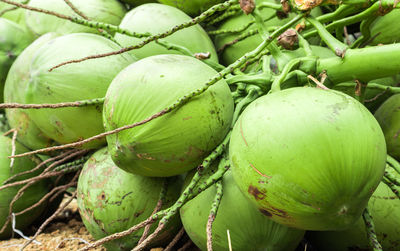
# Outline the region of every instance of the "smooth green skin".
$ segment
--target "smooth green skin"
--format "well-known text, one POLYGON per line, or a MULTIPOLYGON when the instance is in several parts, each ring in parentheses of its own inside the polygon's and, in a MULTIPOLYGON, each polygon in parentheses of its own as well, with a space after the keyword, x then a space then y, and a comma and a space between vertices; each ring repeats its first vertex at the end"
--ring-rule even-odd
MULTIPOLYGON (((58 36, 56 33, 48 33, 37 39, 31 44, 20 54, 11 67, 8 74, 4 89, 4 102, 9 103, 25 103, 25 91, 29 82, 31 64, 26 63, 32 61, 32 58, 37 50, 44 44, 58 36)), ((20 143, 33 150, 44 148, 52 145, 53 141, 49 138, 45 136, 32 120, 27 110, 21 109, 6 109, 6 116, 10 127, 18 130, 17 139, 20 143)))
POLYGON ((400 9, 395 9, 390 12, 384 15, 377 18, 370 26, 371 36, 372 37, 376 36, 371 43, 371 45, 383 44, 400 43, 400 9))
POLYGON ((379 123, 385 136, 387 147, 388 154, 395 158, 399 160, 400 158, 400 140, 399 136, 400 132, 400 93, 392 96, 388 99, 379 107, 375 113, 375 117, 379 123))
MULTIPOLYGON (((97 29, 73 23, 67 20, 52 16, 43 13, 30 11, 26 10, 25 15, 26 23, 28 27, 35 35, 39 36, 49 32, 57 32, 61 34, 77 33, 81 32, 98 33, 97 29)), ((126 10, 123 4, 116 0, 70 0, 71 3, 80 11, 91 20, 100 22, 109 23, 115 25, 119 25, 126 12, 126 10)), ((29 5, 35 7, 53 11, 69 16, 80 17, 66 4, 64 0, 30 0, 29 5)))
POLYGON ((181 10, 187 14, 191 16, 195 16, 205 11, 214 5, 220 3, 224 2, 224 0, 158 0, 160 3, 168 5, 173 6, 181 10))
MULTIPOLYGON (((114 233, 124 231, 148 218, 152 213, 158 201, 160 192, 164 182, 163 178, 153 178, 145 177, 128 173, 115 166, 106 148, 103 148, 95 153, 85 164, 79 178, 77 190, 77 201, 79 210, 84 224, 90 233, 96 239, 100 239, 114 233)), ((103 245, 110 251, 115 250, 121 251, 124 250, 131 250, 138 242, 144 230, 142 229, 126 237, 109 242, 103 245)), ((181 226, 178 214, 171 221, 160 235, 151 245, 165 245, 172 239, 179 230, 181 226)), ((167 208, 173 204, 178 197, 183 181, 178 177, 169 179, 166 198, 163 202, 162 209, 167 208)), ((151 228, 151 233, 154 231, 159 222, 154 222, 151 228)))
MULTIPOLYGON (((124 68, 135 60, 131 55, 125 54, 85 61, 78 64, 72 64, 58 68, 50 72, 48 70, 52 67, 66 61, 91 55, 110 52, 121 49, 117 44, 99 35, 84 33, 77 33, 62 36, 54 39, 43 45, 35 54, 31 62, 30 75, 25 91, 25 103, 52 103, 69 102, 104 97, 108 87, 115 76, 124 68)), ((46 136, 59 143, 65 144, 96 135, 105 131, 102 124, 102 104, 76 108, 42 109, 31 109, 27 111, 32 120, 46 136)), ((106 140, 102 139, 90 143, 84 146, 89 148, 104 145, 106 140)))
POLYGON ((133 6, 136 6, 147 3, 154 3, 158 1, 154 0, 122 0, 120 1, 128 4, 129 4, 133 6))
MULTIPOLYGON (((173 111, 138 127, 107 136, 107 143, 114 162, 121 168, 129 172, 146 176, 165 177, 181 174, 198 166, 202 161, 224 138, 230 127, 233 114, 233 100, 228 85, 222 80, 212 86, 205 92, 173 111)), ((179 99, 200 88, 212 77, 218 74, 215 70, 193 57, 177 55, 159 55, 143 59, 131 65, 122 71, 112 82, 107 92, 104 107, 103 117, 104 125, 107 131, 141 121, 171 105, 179 99)))
POLYGON ((3 100, 3 94, 4 84, 7 77, 8 72, 12 64, 16 58, 33 40, 31 36, 23 28, 23 27, 9 20, 0 17, 0 102, 4 101, 3 100))
MULTIPOLYGON (((375 229, 379 242, 385 251, 394 251, 400 249, 400 201, 392 191, 384 183, 380 183, 377 189, 372 196, 368 204, 370 213, 373 218, 375 229)), ((309 238, 313 246, 317 247, 318 250, 335 251, 362 250, 372 250, 369 246, 369 242, 367 238, 366 227, 362 218, 360 218, 353 227, 346 231, 334 232, 309 232, 309 238)))
MULTIPOLYGON (((393 94, 387 91, 380 90, 367 88, 365 92, 365 99, 364 104, 373 114, 380 106, 380 105, 384 103, 387 99, 393 95, 393 94)), ((389 77, 373 80, 369 82, 370 85, 370 83, 374 84, 378 84, 386 86, 397 86, 400 81, 400 75, 396 75, 396 76, 389 77)), ((332 88, 339 91, 343 92, 353 97, 355 97, 355 88, 343 87, 336 85, 335 84, 332 88)))
MULTIPOLYGON (((227 235, 227 231, 229 228, 232 247, 232 250, 254 251, 258 250, 279 251, 284 251, 295 250, 297 246, 303 237, 304 231, 291 228, 276 223, 270 220, 264 215, 246 198, 241 193, 239 189, 234 182, 231 171, 228 170, 223 177, 223 194, 216 217, 213 223, 212 233, 213 237, 213 250, 218 251, 228 251, 229 247, 227 235)), ((180 210, 181 219, 185 229, 191 240, 202 250, 207 250, 207 240, 206 227, 212 204, 217 190, 215 184, 201 193, 193 199, 186 203, 180 210)), ((193 175, 189 175, 186 180, 188 182, 193 175)))
MULTIPOLYGON (((317 62, 316 69, 317 75, 323 72, 327 74, 328 78, 326 79, 326 83, 340 83, 349 81, 353 81, 356 79, 363 83, 369 82, 369 81, 399 74, 400 64, 400 43, 394 43, 394 44, 361 48, 362 49, 351 49, 347 50, 343 59, 340 57, 334 57, 321 59, 317 62)), ((305 69, 308 70, 315 70, 313 69, 305 69)))
POLYGON ((379 125, 370 112, 360 103, 349 96, 339 92, 307 87, 298 87, 280 91, 261 97, 249 105, 242 114, 233 129, 230 144, 230 160, 235 180, 242 192, 261 209, 270 214, 271 219, 284 225, 307 230, 341 230, 349 227, 359 218, 371 195, 381 180, 385 166, 386 156, 386 149, 384 137, 379 125))
MULTIPOLYGON (((16 158, 12 169, 10 169, 10 160, 8 157, 12 153, 11 139, 7 137, 0 135, 0 184, 12 176, 18 173, 32 169, 38 164, 29 158, 16 158)), ((29 207, 39 201, 48 191, 46 182, 38 182, 25 191, 22 197, 14 204, 13 211, 15 213, 19 212, 29 207)), ((0 193, 0 225, 2 228, 8 216, 10 203, 19 190, 23 185, 1 190, 0 193)), ((42 205, 20 216, 16 217, 16 228, 22 231, 32 223, 43 211, 46 205, 42 203, 42 205)), ((4 233, 0 234, 0 240, 5 239, 10 237, 12 232, 10 223, 9 226, 4 233)), ((16 154, 27 152, 29 150, 17 142, 16 143, 16 154)), ((37 172, 32 174, 22 176, 16 179, 18 181, 33 177, 38 174, 37 172)))
MULTIPOLYGON (((22 9, 18 8, 18 9, 6 12, 1 17, 12 21, 24 26, 25 24, 25 22, 24 9, 22 9)), ((13 8, 15 6, 2 2, 0 2, 0 12, 1 12, 7 9, 13 8)), ((21 3, 25 0, 17 0, 15 2, 21 3)))
MULTIPOLYGON (((183 12, 176 8, 170 6, 154 3, 152 4, 145 4, 135 8, 127 13, 121 23, 120 27, 134 32, 143 33, 149 32, 153 35, 162 33, 178 25, 191 20, 191 18, 183 12)), ((183 46, 190 50, 193 54, 202 52, 205 53, 210 52, 211 54, 210 60, 214 62, 218 62, 218 58, 215 49, 211 40, 200 25, 195 25, 177 32, 163 39, 163 40, 173 44, 183 46)), ((169 50, 164 47, 153 42, 152 42, 139 49, 132 50, 130 53, 139 58, 143 58, 155 55, 166 54, 181 54, 180 52, 173 50, 169 50)), ((138 44, 144 39, 140 39, 124 35, 117 33, 115 36, 116 41, 125 47, 138 44)))

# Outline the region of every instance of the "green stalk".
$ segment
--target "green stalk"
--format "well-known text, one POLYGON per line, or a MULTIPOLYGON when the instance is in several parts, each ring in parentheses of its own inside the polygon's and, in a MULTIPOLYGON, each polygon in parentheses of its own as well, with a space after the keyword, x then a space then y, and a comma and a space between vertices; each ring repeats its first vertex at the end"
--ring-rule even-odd
POLYGON ((400 163, 395 159, 389 155, 387 155, 387 162, 396 172, 400 174, 400 163))
POLYGON ((368 208, 365 208, 363 215, 363 218, 366 226, 367 234, 368 239, 370 243, 370 247, 373 248, 373 251, 383 251, 383 250, 377 238, 374 223, 372 217, 369 212, 368 208))
POLYGON ((366 83, 372 80, 395 75, 399 73, 400 65, 400 44, 392 44, 388 45, 378 46, 359 49, 348 49, 344 58, 335 57, 319 60, 317 66, 317 74, 326 71, 329 81, 333 83, 338 83, 356 80, 366 83))
POLYGON ((338 40, 331 34, 329 32, 322 23, 319 22, 315 19, 310 17, 306 19, 309 22, 313 25, 322 39, 327 45, 337 56, 342 57, 343 57, 345 53, 348 48, 348 46, 338 40))

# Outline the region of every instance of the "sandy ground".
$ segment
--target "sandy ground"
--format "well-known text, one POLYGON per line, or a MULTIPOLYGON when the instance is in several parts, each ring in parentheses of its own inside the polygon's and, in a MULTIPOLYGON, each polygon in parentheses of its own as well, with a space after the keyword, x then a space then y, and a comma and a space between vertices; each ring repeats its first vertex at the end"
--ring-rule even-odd
MULTIPOLYGON (((66 251, 75 251, 84 247, 87 243, 95 241, 88 232, 81 221, 80 218, 76 201, 74 199, 56 218, 36 239, 40 243, 32 243, 23 250, 28 251, 51 251, 55 250, 66 251)), ((25 241, 23 238, 15 238, 5 241, 0 241, 0 251, 19 251, 25 241)), ((31 232, 30 238, 36 232, 37 228, 33 228, 26 231, 31 232)), ((183 237, 182 242, 177 245, 179 251, 179 247, 184 245, 187 240, 183 237)), ((186 250, 198 250, 192 243, 186 250)), ((97 251, 107 251, 102 247, 90 250, 97 251)), ((150 251, 163 251, 162 247, 157 249, 153 249, 150 251)), ((67 200, 65 198, 61 205, 67 200)))

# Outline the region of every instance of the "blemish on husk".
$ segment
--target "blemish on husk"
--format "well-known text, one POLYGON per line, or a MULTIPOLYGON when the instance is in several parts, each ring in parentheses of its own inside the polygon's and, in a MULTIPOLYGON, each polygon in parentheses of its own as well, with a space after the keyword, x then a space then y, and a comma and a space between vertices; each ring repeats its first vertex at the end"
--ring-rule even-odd
POLYGON ((272 217, 272 214, 266 210, 264 209, 259 209, 260 212, 268 217, 272 217))
POLYGON ((252 195, 253 195, 253 197, 257 200, 261 200, 265 199, 266 195, 265 193, 260 191, 257 187, 250 185, 248 189, 248 193, 252 195))

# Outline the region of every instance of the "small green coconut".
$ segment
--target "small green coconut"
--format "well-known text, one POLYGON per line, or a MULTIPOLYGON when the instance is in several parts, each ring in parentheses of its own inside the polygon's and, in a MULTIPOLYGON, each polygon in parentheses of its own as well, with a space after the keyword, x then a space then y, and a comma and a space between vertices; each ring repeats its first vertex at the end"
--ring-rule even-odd
POLYGON ((386 146, 383 133, 374 117, 361 103, 347 95, 336 91, 305 87, 296 87, 266 95, 251 103, 244 111, 236 123, 231 136, 229 155, 235 180, 241 190, 254 204, 274 221, 296 228, 308 230, 342 230, 350 227, 359 219, 370 197, 382 178, 386 163, 386 146))
MULTIPOLYGON (((48 70, 54 66, 66 61, 100 53, 104 53, 121 49, 119 45, 99 35, 84 33, 76 33, 62 36, 49 41, 40 48, 32 59, 29 71, 29 79, 25 89, 25 103, 52 103, 69 102, 99 98, 103 98, 113 78, 124 68, 135 60, 131 55, 124 54, 89 60, 76 64, 71 64, 50 71, 48 70)), ((70 143, 102 133, 104 129, 102 123, 102 103, 83 107, 51 109, 34 109, 26 111, 33 121, 46 136, 59 143, 70 143)), ((85 147, 97 147, 105 143, 104 139, 89 143, 85 147)))
MULTIPOLYGON (((126 10, 122 3, 116 0, 70 0, 73 6, 82 14, 90 20, 107 23, 115 25, 119 25, 126 12, 126 10)), ((73 23, 67 20, 43 13, 26 10, 26 23, 28 27, 35 35, 39 36, 49 32, 56 32, 61 34, 65 34, 83 32, 98 33, 97 29, 73 23)), ((49 10, 69 16, 78 17, 83 18, 76 14, 72 9, 64 0, 30 0, 29 5, 38 8, 49 10)))
POLYGON ((195 16, 205 11, 214 5, 225 1, 223 0, 189 0, 191 1, 183 0, 158 0, 159 2, 164 4, 173 6, 181 10, 187 14, 191 16, 195 16))
POLYGON ((370 44, 373 45, 383 44, 400 43, 400 9, 393 9, 392 11, 382 16, 378 16, 374 22, 370 25, 371 38, 373 38, 370 44))
MULTIPOLYGON (((145 4, 135 8, 129 12, 127 14, 122 21, 120 27, 138 33, 150 33, 154 35, 164 32, 176 26, 191 20, 191 18, 178 9, 170 6, 155 3, 153 4, 145 4)), ((201 26, 197 24, 179 31, 161 40, 187 48, 193 55, 196 53, 211 53, 210 60, 218 63, 218 58, 211 40, 201 26)), ((145 58, 153 55, 166 54, 181 54, 179 51, 169 50, 155 42, 152 42, 139 49, 133 50, 130 52, 139 58, 145 58)), ((115 36, 116 41, 123 46, 131 46, 140 43, 143 39, 136 38, 117 33, 115 36)))
MULTIPOLYGON (((400 201, 387 185, 381 182, 377 189, 372 196, 368 204, 369 212, 372 216, 375 227, 376 234, 379 242, 382 246, 383 250, 388 251, 393 251, 400 250, 400 201)), ((355 225, 345 231, 329 232, 310 232, 309 235, 312 245, 318 248, 318 250, 335 251, 362 250, 372 250, 369 244, 365 224, 362 218, 360 218, 355 225)))
MULTIPOLYGON (((58 36, 56 33, 47 33, 36 40, 25 49, 18 57, 13 64, 9 71, 4 89, 4 102, 9 103, 25 103, 25 91, 29 82, 31 64, 25 62, 31 62, 36 51, 44 44, 58 36)), ((43 134, 43 133, 32 120, 27 110, 19 109, 6 109, 6 117, 11 128, 17 129, 17 140, 28 148, 35 150, 50 146, 53 144, 53 140, 43 134)))
MULTIPOLYGON (((7 157, 11 155, 12 149, 12 141, 10 138, 0 135, 0 184, 16 174, 29 170, 35 167, 38 163, 31 158, 26 157, 15 159, 12 169, 10 166, 10 159, 7 157)), ((20 199, 17 200, 13 208, 13 212, 17 213, 31 206, 40 200, 48 191, 46 182, 38 182, 26 190, 20 199)), ((0 228, 2 228, 7 219, 9 212, 9 207, 11 202, 18 191, 23 185, 12 187, 0 191, 0 228)), ((45 210, 46 202, 40 206, 33 209, 21 215, 16 217, 16 229, 23 231, 45 210)), ((11 224, 8 224, 8 226, 4 232, 0 234, 0 240, 10 237, 12 233, 11 224)), ((27 152, 29 150, 17 142, 15 143, 16 154, 27 152)), ((14 180, 17 181, 24 180, 33 177, 38 174, 38 172, 22 176, 14 180)))
MULTIPOLYGON (((229 244, 227 234, 227 230, 229 230, 232 250, 243 251, 263 250, 274 251, 284 251, 295 250, 304 235, 305 231, 286 227, 272 221, 255 207, 240 191, 234 182, 232 174, 229 169, 223 177, 222 183, 223 189, 223 195, 212 227, 213 245, 213 250, 218 251, 229 251, 229 244)), ((180 211, 182 222, 187 233, 193 242, 202 250, 207 250, 207 239, 206 228, 211 207, 217 190, 215 184, 185 204, 180 211)), ((193 175, 188 175, 185 182, 187 185, 193 175)), ((203 177, 199 183, 205 181, 203 177)))
POLYGON ((4 84, 9 70, 12 64, 17 57, 33 40, 30 34, 25 31, 23 27, 18 24, 4 18, 0 18, 0 102, 4 101, 3 100, 3 94, 4 84))
MULTIPOLYGON (((80 214, 85 225, 88 230, 95 239, 99 239, 114 233, 124 231, 148 218, 152 213, 159 199, 159 195, 164 183, 167 180, 160 178, 153 178, 145 177, 128 173, 115 166, 106 148, 103 148, 95 153, 85 164, 79 178, 77 190, 77 200, 80 214)), ((127 250, 131 250, 137 243, 143 233, 142 229, 127 236, 104 244, 108 251, 116 250, 120 251, 127 250)), ((179 216, 175 215, 171 220, 157 238, 152 242, 150 246, 166 245, 174 237, 181 227, 179 216)), ((163 201, 162 208, 167 208, 173 204, 178 197, 182 184, 180 177, 167 179, 168 184, 166 196, 163 201)), ((159 223, 155 221, 149 231, 153 232, 159 223)))
MULTIPOLYGON (((230 127, 233 114, 233 100, 228 86, 224 80, 220 80, 206 91, 171 112, 138 127, 107 136, 107 141, 110 153, 114 161, 118 166, 126 171, 146 176, 163 177, 178 175, 196 167, 224 138, 230 127)), ((192 92, 202 88, 207 81, 218 73, 206 64, 192 57, 179 55, 159 55, 146 58, 132 64, 121 72, 112 82, 107 92, 104 106, 103 119, 106 130, 108 131, 143 120, 171 105, 179 99, 192 92)))
POLYGON ((375 117, 379 123, 384 133, 387 146, 388 154, 400 161, 400 143, 399 139, 400 123, 400 93, 392 96, 388 99, 379 107, 375 113, 375 117))

